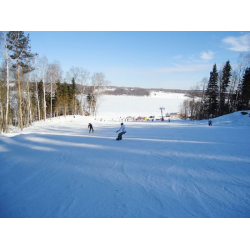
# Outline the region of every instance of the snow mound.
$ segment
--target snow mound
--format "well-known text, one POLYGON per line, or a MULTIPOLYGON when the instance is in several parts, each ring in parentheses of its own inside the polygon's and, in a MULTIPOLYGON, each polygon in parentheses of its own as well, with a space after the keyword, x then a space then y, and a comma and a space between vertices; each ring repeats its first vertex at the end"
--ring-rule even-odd
POLYGON ((236 112, 218 117, 213 119, 213 123, 215 123, 219 125, 226 125, 224 124, 231 125, 245 125, 249 126, 250 124, 250 118, 249 116, 250 112, 248 111, 244 111, 249 113, 247 115, 243 115, 241 112, 243 111, 237 111, 239 112, 236 112))

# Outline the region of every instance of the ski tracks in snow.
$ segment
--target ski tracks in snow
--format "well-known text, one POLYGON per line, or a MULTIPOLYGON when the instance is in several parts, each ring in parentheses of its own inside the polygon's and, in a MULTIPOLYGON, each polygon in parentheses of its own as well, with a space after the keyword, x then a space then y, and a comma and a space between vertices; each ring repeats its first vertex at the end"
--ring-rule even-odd
MULTIPOLYGON (((116 207, 116 212, 119 216, 117 217, 164 217, 164 213, 162 212, 164 205, 157 195, 154 189, 150 186, 149 182, 150 177, 147 173, 148 166, 146 164, 143 168, 137 163, 129 160, 125 155, 118 161, 117 159, 114 163, 112 168, 114 169, 117 174, 115 178, 117 182, 117 188, 114 196, 116 207)), ((135 157, 138 162, 142 161, 143 156, 135 157)))

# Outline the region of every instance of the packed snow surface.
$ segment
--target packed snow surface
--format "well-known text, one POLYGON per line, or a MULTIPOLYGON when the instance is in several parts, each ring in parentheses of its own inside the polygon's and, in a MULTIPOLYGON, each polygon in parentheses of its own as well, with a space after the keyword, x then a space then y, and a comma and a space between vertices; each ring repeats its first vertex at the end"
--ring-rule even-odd
POLYGON ((182 120, 164 121, 124 122, 128 131, 120 142, 115 140, 121 122, 115 117, 126 116, 121 112, 106 116, 100 113, 98 117, 67 116, 38 122, 20 132, 0 136, 0 217, 35 217, 108 218, 156 218, 169 217, 173 218, 234 217, 250 217, 250 117, 239 112, 213 119, 213 125, 209 127, 206 120, 202 121, 186 121, 182 120), (87 128, 90 121, 96 133, 90 133, 87 128))
POLYGON ((101 118, 110 117, 114 118, 117 117, 140 116, 150 117, 148 116, 161 116, 160 107, 163 107, 163 115, 165 116, 166 113, 172 113, 177 112, 181 109, 179 107, 187 97, 183 94, 158 92, 152 92, 150 97, 143 96, 139 97, 135 96, 112 96, 114 95, 106 96, 101 97, 100 107, 98 109, 98 116, 103 117, 101 118))

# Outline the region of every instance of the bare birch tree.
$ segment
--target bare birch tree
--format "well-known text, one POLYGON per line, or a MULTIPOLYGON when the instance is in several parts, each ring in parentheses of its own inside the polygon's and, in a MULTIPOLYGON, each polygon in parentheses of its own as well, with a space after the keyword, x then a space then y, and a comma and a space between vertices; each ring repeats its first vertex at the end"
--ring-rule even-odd
POLYGON ((77 85, 79 81, 80 83, 80 69, 81 68, 72 66, 69 70, 69 71, 66 72, 66 81, 67 83, 71 83, 73 78, 74 78, 74 79, 77 85))
POLYGON ((202 101, 204 101, 205 97, 205 91, 207 87, 208 83, 208 79, 209 78, 205 77, 201 80, 202 94, 202 101))
MULTIPOLYGON (((10 68, 11 68, 13 64, 11 61, 10 54, 9 54, 10 52, 7 45, 7 33, 8 32, 5 31, 1 32, 0 39, 1 49, 4 61, 5 61, 6 73, 6 103, 5 122, 5 127, 6 131, 4 132, 8 132, 8 119, 9 109, 10 89, 9 91, 10 85, 10 68)), ((13 43, 17 42, 14 39, 13 43)))
POLYGON ((46 119, 46 82, 48 82, 48 60, 46 56, 43 56, 39 61, 41 72, 41 74, 43 82, 43 117, 45 122, 46 119))
POLYGON ((234 96, 236 96, 235 91, 236 83, 237 85, 238 74, 236 70, 233 70, 230 83, 228 97, 228 102, 229 112, 233 112, 236 111, 236 107, 235 103, 236 105, 234 98, 235 100, 234 96))
POLYGON ((84 99, 83 99, 86 86, 88 85, 88 82, 90 78, 90 72, 85 69, 81 68, 80 69, 79 78, 79 82, 80 86, 76 85, 78 86, 77 89, 80 94, 81 98, 80 100, 81 110, 81 114, 82 116, 85 112, 84 111, 85 108, 84 107, 84 99))
POLYGON ((96 116, 98 104, 99 99, 103 92, 104 86, 107 86, 109 83, 109 81, 107 81, 104 73, 94 73, 94 74, 92 77, 92 91, 94 98, 91 98, 90 103, 90 105, 93 109, 93 115, 96 116))
POLYGON ((51 108, 50 113, 50 120, 52 117, 52 113, 53 107, 52 108, 53 91, 53 87, 55 90, 55 87, 56 81, 60 81, 62 74, 62 70, 59 62, 58 61, 54 61, 53 63, 49 65, 50 79, 50 97, 50 104, 51 108))
POLYGON ((4 106, 6 102, 6 90, 1 81, 0 79, 0 133, 2 133, 6 131, 5 125, 4 112, 4 106))
POLYGON ((38 92, 38 60, 37 56, 35 57, 34 58, 33 62, 34 66, 34 70, 35 69, 32 75, 32 80, 34 81, 35 85, 35 93, 37 105, 37 116, 39 121, 41 119, 40 112, 40 106, 38 92))
POLYGON ((12 67, 16 68, 17 78, 18 87, 19 119, 19 124, 22 132, 23 128, 22 113, 22 103, 21 105, 22 100, 20 84, 20 77, 19 75, 21 70, 24 73, 28 72, 33 69, 29 68, 29 64, 30 60, 36 55, 30 52, 31 47, 30 45, 29 34, 25 36, 23 31, 9 31, 7 35, 7 48, 11 51, 11 55, 10 56, 15 62, 12 67))
POLYGON ((190 101, 189 99, 185 99, 182 104, 180 104, 179 110, 180 108, 180 113, 181 113, 183 118, 186 119, 189 117, 190 111, 190 101))
POLYGON ((220 66, 220 69, 218 71, 218 91, 219 89, 218 96, 218 101, 219 107, 218 114, 221 114, 221 106, 222 90, 222 79, 223 75, 222 70, 223 70, 223 66, 220 66))
MULTIPOLYGON (((80 68, 78 67, 73 66, 69 69, 70 70, 66 72, 66 82, 68 83, 72 83, 74 85, 72 90, 74 91, 72 92, 77 92, 75 91, 79 89, 75 86, 78 84, 79 84, 80 78, 80 68)), ((76 93, 73 93, 73 112, 75 115, 76 107, 76 93)))
POLYGON ((31 106, 31 102, 30 85, 30 74, 29 72, 25 74, 20 74, 20 77, 23 81, 23 86, 21 86, 22 92, 26 93, 23 96, 24 102, 23 100, 23 105, 24 115, 23 113, 24 123, 26 127, 28 127, 32 121, 31 106))

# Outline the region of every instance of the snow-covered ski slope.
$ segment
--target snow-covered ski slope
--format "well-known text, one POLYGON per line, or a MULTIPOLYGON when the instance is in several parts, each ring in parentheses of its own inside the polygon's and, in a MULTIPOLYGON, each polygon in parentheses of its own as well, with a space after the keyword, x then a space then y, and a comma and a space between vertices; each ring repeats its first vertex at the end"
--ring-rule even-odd
POLYGON ((236 113, 213 119, 213 126, 209 127, 206 120, 202 121, 184 121, 180 120, 148 122, 124 122, 127 128, 127 132, 123 137, 123 141, 116 141, 116 131, 120 126, 120 121, 110 117, 102 121, 98 118, 75 116, 61 117, 39 122, 19 133, 11 133, 7 135, 0 135, 0 217, 65 218, 169 218, 250 218, 250 116, 236 113), (89 133, 87 126, 90 121, 97 133, 89 133))

